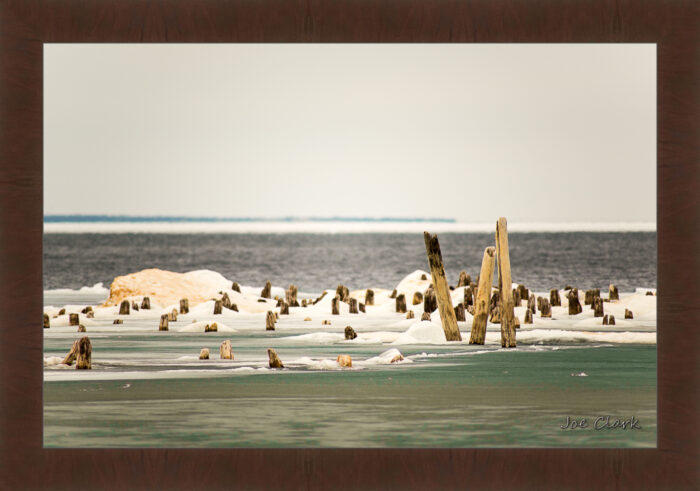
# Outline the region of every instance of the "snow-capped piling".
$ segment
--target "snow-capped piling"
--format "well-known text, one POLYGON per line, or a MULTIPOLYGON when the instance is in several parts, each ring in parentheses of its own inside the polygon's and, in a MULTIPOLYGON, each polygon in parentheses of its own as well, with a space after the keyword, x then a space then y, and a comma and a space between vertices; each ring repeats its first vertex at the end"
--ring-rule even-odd
POLYGON ((598 297, 594 297, 592 301, 592 305, 594 312, 594 317, 603 317, 604 315, 604 307, 602 298, 599 295, 598 297))
POLYGON ((298 307, 299 305, 297 298, 298 294, 298 288, 294 284, 290 284, 285 293, 285 301, 292 307, 298 307))
POLYGON ((350 356, 351 355, 349 355, 342 354, 337 356, 336 361, 341 367, 352 367, 352 360, 350 356))
POLYGON ((120 304, 119 315, 129 315, 130 313, 130 304, 128 300, 123 300, 120 304))
POLYGON ((469 343, 483 345, 485 338, 486 328, 489 312, 490 296, 494 266, 495 254, 495 248, 491 246, 485 249, 483 256, 479 277, 479 283, 477 289, 474 310, 474 315, 469 343))
POLYGON ((423 301, 423 295, 421 292, 417 291, 413 294, 412 305, 418 305, 422 303, 423 301))
POLYGON ((421 316, 421 321, 431 321, 431 314, 428 312, 423 312, 423 314, 421 316))
POLYGON ((371 289, 367 289, 365 295, 365 305, 374 305, 374 291, 371 289))
POLYGON ((336 295, 332 300, 331 305, 331 314, 334 315, 339 315, 339 309, 340 297, 336 295))
POLYGON ((260 297, 270 299, 271 297, 271 282, 267 281, 265 285, 261 291, 260 297))
POLYGON ((234 354, 233 356, 231 341, 229 340, 225 340, 221 343, 220 348, 220 359, 222 359, 233 360, 234 358, 234 354))
POLYGON ((181 298, 179 302, 180 314, 188 314, 189 312, 189 302, 187 298, 181 298))
POLYGON ((351 326, 346 326, 344 330, 344 336, 346 340, 351 340, 357 338, 357 334, 351 326))
POLYGON ((148 296, 144 296, 141 303, 141 309, 144 310, 150 310, 151 306, 150 305, 150 299, 148 296))
POLYGON ((280 306, 280 310, 279 314, 282 315, 289 315, 289 304, 285 301, 281 301, 280 306))
POLYGON ((551 289, 550 292, 550 302, 551 306, 561 306, 561 298, 558 290, 556 289, 551 289))
POLYGON ((69 316, 69 325, 71 326, 75 326, 79 325, 79 314, 75 313, 70 313, 69 316))
POLYGON ((512 294, 512 285, 508 243, 507 222, 504 217, 500 217, 497 222, 496 231, 496 243, 498 262, 498 269, 499 289, 501 297, 501 341, 502 347, 510 348, 516 346, 516 338, 514 322, 514 306, 512 294))
POLYGON ((356 298, 350 298, 348 299, 349 307, 349 313, 352 314, 357 314, 359 313, 358 308, 358 303, 356 298))
POLYGON ((624 319, 633 319, 633 313, 631 310, 627 309, 625 309, 624 319))
POLYGON ((426 290, 424 297, 423 308, 425 312, 431 313, 437 310, 437 300, 434 288, 430 287, 426 290))
POLYGON ((85 336, 78 340, 77 343, 76 369, 91 369, 91 343, 89 337, 85 336))
POLYGON ((267 311, 266 318, 266 330, 275 330, 275 323, 276 319, 274 313, 271 311, 267 311))
POLYGON ((162 314, 160 318, 159 327, 159 331, 168 331, 169 329, 169 314, 162 314))
POLYGON ((50 318, 48 314, 44 312, 43 317, 43 328, 46 329, 50 328, 50 318))
POLYGON ((619 293, 618 289, 614 284, 610 284, 609 287, 609 300, 619 300, 619 293))
POLYGON ((466 321, 465 311, 464 304, 460 303, 455 307, 454 312, 455 310, 455 316, 457 321, 466 321))
POLYGON ((396 297, 395 304, 395 308, 397 313, 407 313, 406 299, 404 294, 401 294, 396 297))
POLYGON ((215 300, 213 313, 214 315, 218 315, 222 314, 222 301, 220 300, 215 300))
POLYGON ((578 288, 574 288, 569 291, 567 296, 568 300, 568 315, 576 315, 582 312, 582 307, 579 300, 578 293, 578 288))
POLYGON ((456 288, 469 286, 471 282, 471 277, 464 270, 460 272, 460 273, 457 285, 456 284, 456 288))
POLYGON ((432 235, 428 232, 424 232, 424 239, 431 272, 433 286, 435 290, 442 326, 447 341, 461 341, 461 336, 458 328, 454 310, 452 304, 449 287, 447 282, 437 235, 432 235))
POLYGON ((284 368, 284 366, 281 360, 278 355, 274 349, 268 348, 267 350, 269 361, 269 367, 272 368, 284 368))
POLYGON ((200 350, 199 359, 202 360, 208 360, 210 356, 210 352, 208 348, 203 348, 200 350))

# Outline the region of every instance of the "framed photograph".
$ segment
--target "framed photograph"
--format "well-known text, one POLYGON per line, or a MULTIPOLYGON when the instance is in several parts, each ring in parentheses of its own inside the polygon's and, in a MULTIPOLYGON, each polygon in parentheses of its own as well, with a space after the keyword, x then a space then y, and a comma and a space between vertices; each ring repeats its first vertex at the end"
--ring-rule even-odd
POLYGON ((177 2, 165 8, 126 3, 78 4, 66 1, 43 8, 3 4, 3 119, 15 123, 3 128, 2 324, 3 460, 10 464, 0 477, 11 488, 211 487, 349 489, 490 487, 518 489, 588 487, 592 469, 599 487, 693 488, 696 484, 697 434, 686 426, 697 405, 695 370, 690 307, 695 294, 690 272, 697 270, 697 212, 688 208, 698 181, 692 163, 697 156, 697 98, 690 97, 698 61, 689 55, 691 9, 684 5, 580 5, 477 6, 379 3, 362 6, 343 2, 302 7, 259 4, 177 2))

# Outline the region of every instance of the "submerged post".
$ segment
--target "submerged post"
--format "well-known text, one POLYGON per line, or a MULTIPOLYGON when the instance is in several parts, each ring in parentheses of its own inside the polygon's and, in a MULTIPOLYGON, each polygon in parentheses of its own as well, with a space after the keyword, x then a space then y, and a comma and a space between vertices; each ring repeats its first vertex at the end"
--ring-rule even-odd
POLYGON ((498 276, 501 305, 501 339, 502 347, 510 348, 516 346, 516 340, 514 320, 514 306, 512 292, 512 284, 510 266, 508 242, 507 229, 507 222, 504 217, 500 217, 497 223, 496 234, 496 244, 498 260, 498 276))
POLYGON ((443 329, 447 341, 461 341, 461 337, 451 299, 450 292, 446 278, 438 240, 437 236, 424 231, 424 239, 432 277, 432 281, 435 291, 443 329))
POLYGON ((488 318, 490 303, 490 294, 491 290, 495 256, 495 248, 491 246, 485 249, 483 256, 474 308, 474 315, 469 343, 483 345, 485 340, 486 327, 488 318))

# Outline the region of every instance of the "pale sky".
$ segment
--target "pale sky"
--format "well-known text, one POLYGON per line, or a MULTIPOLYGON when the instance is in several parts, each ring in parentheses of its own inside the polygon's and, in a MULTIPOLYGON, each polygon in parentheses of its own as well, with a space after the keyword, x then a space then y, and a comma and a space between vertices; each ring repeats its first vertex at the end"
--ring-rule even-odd
POLYGON ((257 217, 304 216, 439 217, 468 222, 492 222, 500 215, 512 222, 654 222, 656 218, 656 49, 654 44, 632 45, 327 44, 119 45, 46 44, 44 55, 44 214, 104 214, 257 217))

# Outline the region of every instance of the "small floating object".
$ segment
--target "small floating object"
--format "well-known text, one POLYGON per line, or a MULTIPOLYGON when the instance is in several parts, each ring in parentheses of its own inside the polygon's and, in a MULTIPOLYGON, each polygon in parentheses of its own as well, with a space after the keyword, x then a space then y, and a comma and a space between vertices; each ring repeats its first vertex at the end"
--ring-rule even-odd
POLYGON ((581 377, 585 377, 588 376, 585 372, 581 372, 579 373, 572 373, 571 376, 581 377))

